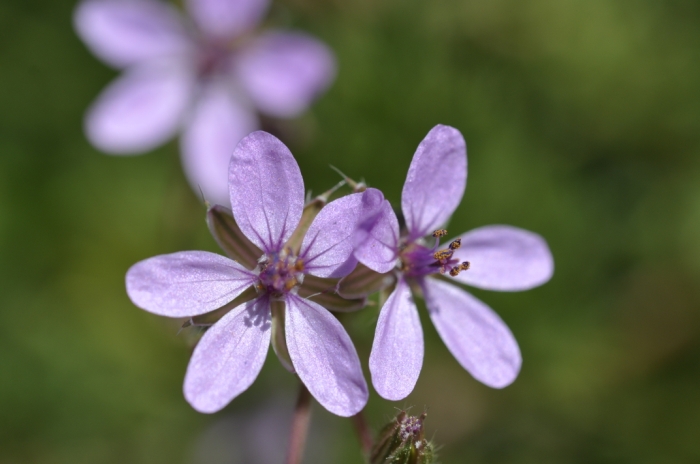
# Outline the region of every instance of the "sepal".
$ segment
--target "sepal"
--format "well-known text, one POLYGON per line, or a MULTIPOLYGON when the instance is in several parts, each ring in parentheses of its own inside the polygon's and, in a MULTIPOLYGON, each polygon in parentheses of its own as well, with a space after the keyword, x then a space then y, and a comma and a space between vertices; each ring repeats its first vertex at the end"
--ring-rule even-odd
POLYGON ((370 464, 431 464, 435 463, 436 456, 433 443, 428 441, 424 437, 423 423, 426 417, 426 412, 419 416, 409 416, 406 411, 401 411, 395 418, 380 431, 370 455, 370 464))
POLYGON ((248 269, 252 269, 256 267, 257 261, 264 253, 245 236, 236 222, 232 214, 231 210, 220 205, 214 205, 207 210, 206 220, 209 230, 216 241, 219 245, 229 257, 237 261, 248 269))

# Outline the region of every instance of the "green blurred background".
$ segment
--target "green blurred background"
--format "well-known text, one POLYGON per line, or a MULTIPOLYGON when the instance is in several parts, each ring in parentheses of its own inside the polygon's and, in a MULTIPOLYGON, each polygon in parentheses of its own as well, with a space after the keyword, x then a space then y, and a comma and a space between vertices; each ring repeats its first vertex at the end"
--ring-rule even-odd
MULTIPOLYGON (((423 372, 414 393, 401 403, 389 403, 372 392, 366 415, 375 429, 402 407, 428 411, 427 432, 439 444, 442 463, 700 463, 700 48, 700 2, 687 0, 487 0, 279 0, 272 8, 269 24, 308 30, 325 40, 338 54, 338 81, 300 121, 284 124, 309 189, 319 193, 338 181, 329 163, 381 190, 397 207, 408 164, 419 141, 435 123, 450 124, 463 132, 469 147, 468 190, 450 225, 451 234, 492 223, 512 224, 541 233, 551 245, 557 267, 548 285, 523 293, 472 292, 500 313, 520 343, 525 364, 518 380, 505 390, 491 390, 472 379, 452 358, 422 311, 427 344, 423 372)), ((132 263, 156 254, 192 249, 217 250, 204 223, 204 209, 183 178, 176 141, 142 157, 105 157, 88 144, 81 130, 85 108, 116 74, 89 53, 71 29, 72 0, 2 0, 0 8, 0 463, 236 463, 281 462, 297 385, 271 353, 255 385, 216 416, 198 415, 182 398, 181 387, 193 334, 131 305, 124 291, 124 273, 132 263)), ((307 463, 362 463, 350 423, 315 405, 307 463)), ((366 366, 377 308, 343 318, 366 366)))

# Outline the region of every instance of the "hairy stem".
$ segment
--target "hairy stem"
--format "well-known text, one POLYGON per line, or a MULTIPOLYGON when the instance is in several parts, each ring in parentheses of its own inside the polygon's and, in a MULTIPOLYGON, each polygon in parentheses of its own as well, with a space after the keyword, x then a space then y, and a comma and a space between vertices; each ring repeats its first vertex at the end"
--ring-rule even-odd
POLYGON ((373 444, 373 439, 365 418, 361 410, 360 412, 350 418, 351 420, 356 432, 361 448, 362 453, 365 458, 369 457, 373 444))
POLYGON ((308 390, 303 383, 300 383, 300 388, 292 422, 289 440, 287 455, 286 464, 301 464, 304 450, 307 437, 310 420, 311 406, 311 396, 308 390))

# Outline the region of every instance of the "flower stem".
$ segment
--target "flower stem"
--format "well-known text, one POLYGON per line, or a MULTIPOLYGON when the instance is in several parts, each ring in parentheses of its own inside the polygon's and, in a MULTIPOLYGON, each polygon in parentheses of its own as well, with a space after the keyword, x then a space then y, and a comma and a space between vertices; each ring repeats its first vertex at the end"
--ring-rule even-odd
POLYGON ((311 405, 311 396, 308 390, 303 383, 300 383, 300 387, 291 427, 287 455, 286 464, 301 464, 310 421, 311 405))
POLYGON ((369 457, 373 444, 373 439, 365 418, 361 410, 360 412, 350 418, 351 420, 360 443, 362 453, 366 458, 369 457))

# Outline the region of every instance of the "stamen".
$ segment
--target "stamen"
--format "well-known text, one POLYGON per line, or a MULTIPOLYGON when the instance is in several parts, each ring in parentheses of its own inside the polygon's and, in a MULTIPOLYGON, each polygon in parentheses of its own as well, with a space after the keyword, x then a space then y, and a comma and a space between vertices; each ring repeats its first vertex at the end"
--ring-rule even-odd
POLYGON ((456 250, 456 249, 460 248, 461 244, 461 239, 459 238, 457 238, 449 244, 449 248, 452 250, 456 250))
POLYGON ((457 276, 461 271, 465 271, 469 269, 470 267, 470 262, 466 261, 450 269, 449 274, 453 277, 457 276))
POLYGON ((448 232, 444 229, 437 229, 439 230, 435 230, 432 234, 432 236, 436 238, 440 238, 446 236, 448 232))
POLYGON ((433 255, 434 259, 438 260, 439 261, 447 260, 452 256, 453 252, 452 250, 447 249, 445 250, 440 250, 436 251, 433 255))
POLYGON ((464 262, 462 262, 459 267, 460 267, 460 270, 464 271, 469 269, 470 267, 470 262, 466 261, 464 262))

